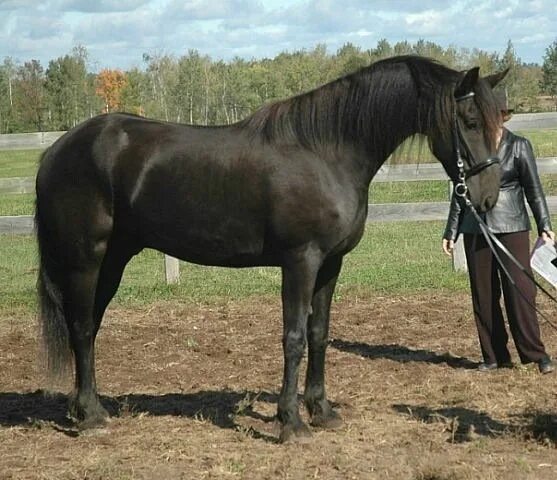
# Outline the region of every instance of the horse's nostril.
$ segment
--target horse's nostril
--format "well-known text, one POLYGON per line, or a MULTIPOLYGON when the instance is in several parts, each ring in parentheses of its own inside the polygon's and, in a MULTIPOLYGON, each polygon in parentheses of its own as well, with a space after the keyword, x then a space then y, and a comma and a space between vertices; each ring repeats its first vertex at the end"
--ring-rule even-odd
POLYGON ((485 212, 486 212, 492 209, 496 202, 495 201, 493 196, 489 195, 484 200, 482 207, 482 211, 485 212))

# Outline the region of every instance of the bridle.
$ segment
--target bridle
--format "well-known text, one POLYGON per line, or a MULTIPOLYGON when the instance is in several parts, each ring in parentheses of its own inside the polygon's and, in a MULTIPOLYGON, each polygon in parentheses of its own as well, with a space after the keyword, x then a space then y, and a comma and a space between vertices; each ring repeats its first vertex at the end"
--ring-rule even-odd
POLYGON ((455 98, 455 105, 453 111, 453 137, 455 154, 456 154, 458 172, 458 182, 455 184, 454 191, 456 195, 462 198, 466 198, 468 191, 466 180, 478 174, 490 166, 501 163, 497 156, 488 157, 484 162, 474 162, 474 156, 463 137, 458 121, 456 109, 456 104, 460 102, 475 97, 475 92, 470 92, 466 94, 455 98), (461 145, 466 151, 466 155, 470 164, 473 165, 468 169, 464 169, 464 162, 461 151, 461 145))
MULTIPOLYGON (((516 265, 519 270, 547 296, 557 304, 557 298, 541 285, 535 278, 514 256, 504 245, 491 230, 484 220, 478 213, 467 195, 468 191, 465 181, 469 178, 477 174, 492 165, 501 163, 498 157, 490 157, 486 160, 477 164, 474 163, 470 169, 466 170, 461 152, 461 145, 464 145, 469 161, 473 159, 473 155, 463 138, 458 122, 456 110, 456 105, 454 111, 454 130, 453 134, 455 145, 455 150, 457 161, 457 166, 459 170, 458 181, 454 187, 454 192, 472 213, 489 247, 497 261, 501 269, 510 282, 531 307, 535 309, 542 318, 553 328, 557 331, 557 326, 552 322, 534 305, 529 301, 519 288, 501 259, 500 253, 504 254, 509 260, 516 265)), ((464 100, 474 97, 474 92, 471 92, 455 99, 457 103, 464 100)))

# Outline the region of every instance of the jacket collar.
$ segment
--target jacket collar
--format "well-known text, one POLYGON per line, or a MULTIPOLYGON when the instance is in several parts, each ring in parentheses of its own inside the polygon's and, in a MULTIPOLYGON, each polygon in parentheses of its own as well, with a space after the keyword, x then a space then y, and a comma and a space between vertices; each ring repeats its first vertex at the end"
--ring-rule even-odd
POLYGON ((513 140, 514 134, 503 126, 503 131, 501 139, 497 150, 497 154, 501 161, 508 157, 509 150, 512 150, 513 140))

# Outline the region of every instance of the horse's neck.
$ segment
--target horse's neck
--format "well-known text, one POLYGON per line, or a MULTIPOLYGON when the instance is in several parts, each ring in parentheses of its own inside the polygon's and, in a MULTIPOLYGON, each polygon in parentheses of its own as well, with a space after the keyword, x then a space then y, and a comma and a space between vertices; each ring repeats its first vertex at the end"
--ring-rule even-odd
POLYGON ((373 178, 383 165, 391 156, 406 140, 419 132, 409 129, 406 133, 399 132, 396 137, 389 137, 388 133, 391 129, 390 125, 377 124, 377 128, 385 132, 383 138, 376 136, 374 141, 371 145, 364 143, 356 147, 360 154, 355 160, 360 166, 358 167, 362 176, 363 182, 369 186, 373 178))
MULTIPOLYGON (((369 182, 375 174, 393 153, 409 138, 419 133, 418 126, 419 122, 415 102, 407 102, 399 101, 384 108, 376 108, 365 117, 366 121, 363 125, 359 126, 352 138, 353 148, 360 152, 360 161, 367 162, 366 176, 369 182)), ((402 93, 403 97, 411 95, 402 93)))
POLYGON ((367 146, 355 145, 346 150, 343 156, 343 161, 347 170, 354 180, 354 184, 359 186, 368 190, 370 184, 374 177, 391 155, 402 142, 393 146, 392 150, 386 151, 381 153, 375 152, 370 152, 367 146))

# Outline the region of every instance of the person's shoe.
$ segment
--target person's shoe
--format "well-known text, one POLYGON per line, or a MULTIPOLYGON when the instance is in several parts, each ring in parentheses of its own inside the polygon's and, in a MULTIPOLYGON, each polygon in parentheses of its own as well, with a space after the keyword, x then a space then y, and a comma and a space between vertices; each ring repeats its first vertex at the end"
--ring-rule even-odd
POLYGON ((543 374, 547 374, 553 372, 554 370, 554 366, 552 361, 550 357, 545 357, 537 362, 538 364, 539 372, 543 374))
POLYGON ((498 368, 498 364, 496 363, 487 363, 483 362, 485 363, 480 363, 477 369, 480 372, 486 372, 497 369, 498 368))
POLYGON ((513 362, 509 360, 509 361, 498 363, 498 368, 514 369, 514 365, 513 362))

